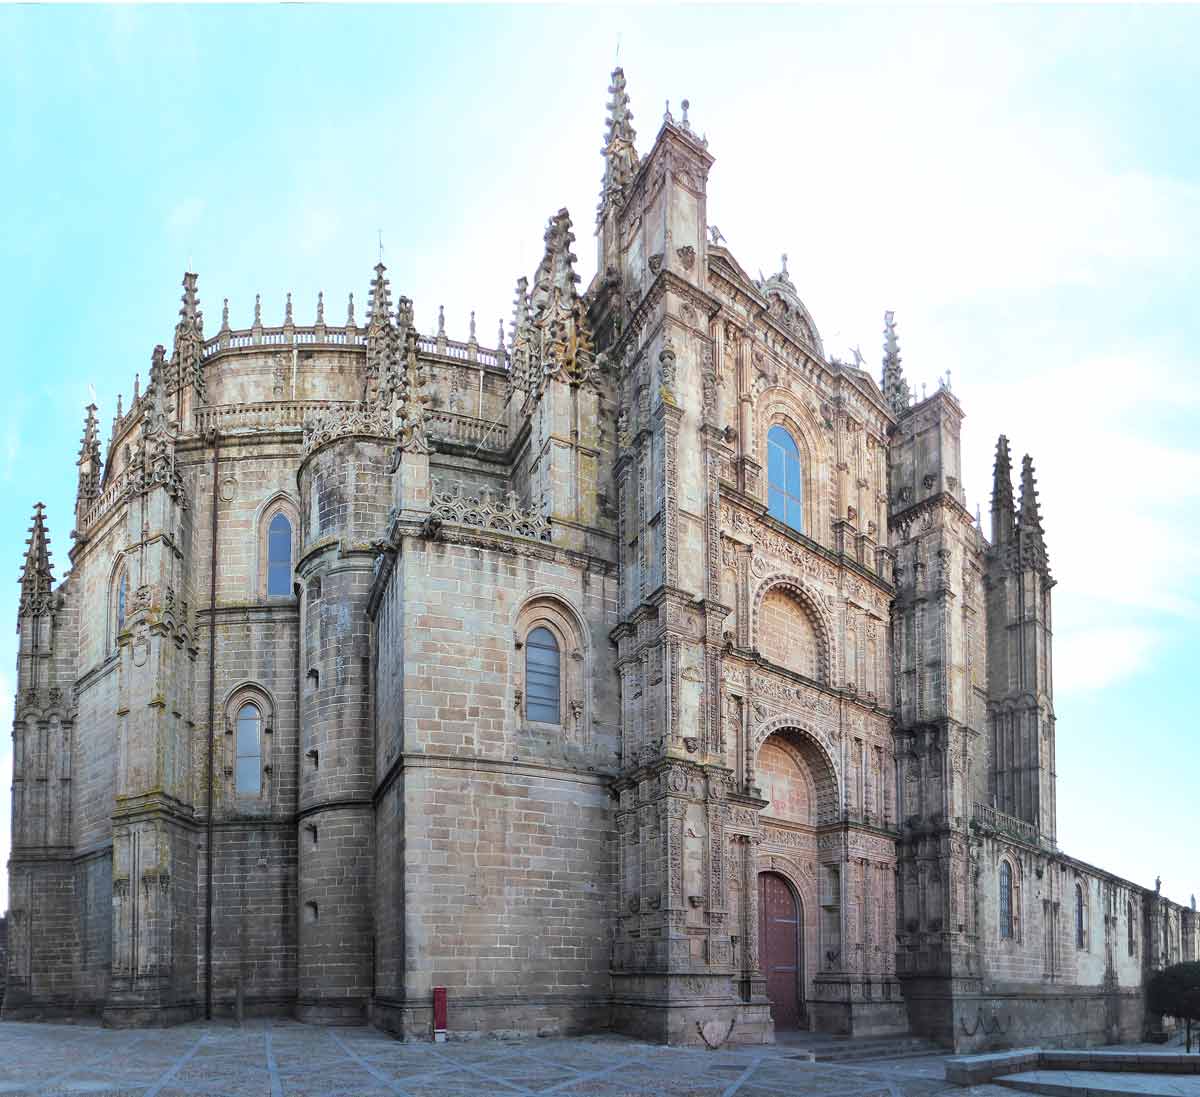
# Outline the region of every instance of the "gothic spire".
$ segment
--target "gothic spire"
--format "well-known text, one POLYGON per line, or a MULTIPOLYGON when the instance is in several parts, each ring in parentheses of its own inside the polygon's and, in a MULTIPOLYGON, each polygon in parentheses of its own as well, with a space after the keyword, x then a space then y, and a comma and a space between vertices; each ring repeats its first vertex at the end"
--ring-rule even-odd
POLYGON ((1000 435, 997 443, 994 470, 994 477, 992 499, 992 543, 998 546, 1009 541, 1012 535, 1015 519, 1009 442, 1005 435, 1000 435))
POLYGON ((205 395, 205 380, 202 363, 203 351, 203 317, 197 292, 197 274, 185 271, 182 283, 183 289, 179 319, 175 332, 172 360, 174 367, 174 374, 180 385, 191 384, 195 386, 198 398, 203 402, 205 395))
POLYGON ((368 328, 388 325, 390 321, 391 305, 389 280, 385 277, 387 267, 380 261, 375 267, 375 277, 372 282, 368 300, 368 328))
POLYGON ((633 113, 629 108, 629 101, 623 69, 617 66, 612 73, 605 142, 602 152, 605 160, 605 171, 598 214, 598 219, 603 217, 604 210, 610 201, 620 203, 625 188, 632 180, 638 166, 638 158, 635 147, 636 134, 632 123, 633 113))
POLYGON ((1032 458, 1027 453, 1022 460, 1021 493, 1019 515, 1019 527, 1022 562, 1043 572, 1047 571, 1048 563, 1032 458))
POLYGON ((908 409, 911 399, 910 390, 903 374, 893 311, 886 311, 885 316, 885 339, 881 387, 885 401, 894 414, 901 415, 908 409))
POLYGON ((98 421, 96 417, 97 406, 93 403, 87 407, 83 434, 77 463, 79 467, 76 508, 76 530, 81 529, 83 513, 91 502, 100 495, 101 457, 98 421))
POLYGON ((1042 526, 1032 459, 1027 453, 1023 458, 1022 465, 1020 509, 1020 525, 1023 530, 1042 532, 1042 526))
POLYGON ((20 580, 21 592, 19 608, 19 615, 24 616, 43 613, 49 608, 49 600, 53 584, 52 566, 48 546, 50 542, 44 519, 44 503, 38 502, 35 506, 20 580))
POLYGON ((380 261, 375 267, 375 276, 371 286, 368 303, 367 348, 367 368, 364 398, 369 401, 391 393, 391 376, 394 372, 397 356, 397 334, 391 312, 390 286, 386 276, 386 266, 380 261))

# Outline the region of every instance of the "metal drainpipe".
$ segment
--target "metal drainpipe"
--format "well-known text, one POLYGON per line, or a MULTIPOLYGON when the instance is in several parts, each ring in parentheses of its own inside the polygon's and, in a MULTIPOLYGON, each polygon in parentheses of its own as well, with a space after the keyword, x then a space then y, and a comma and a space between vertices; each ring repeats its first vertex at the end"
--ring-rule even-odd
POLYGON ((214 430, 212 436, 213 445, 211 523, 211 544, 209 632, 208 730, 206 839, 207 843, 206 874, 205 971, 205 1018, 211 1021, 212 1015, 213 876, 214 847, 213 832, 215 738, 215 631, 216 589, 219 486, 218 480, 219 434, 214 430))

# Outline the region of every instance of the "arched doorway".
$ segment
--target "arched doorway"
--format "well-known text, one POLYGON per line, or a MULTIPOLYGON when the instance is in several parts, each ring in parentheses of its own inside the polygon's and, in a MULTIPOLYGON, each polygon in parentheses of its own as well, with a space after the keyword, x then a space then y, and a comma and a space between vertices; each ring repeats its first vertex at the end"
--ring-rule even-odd
POLYGON ((778 873, 767 871, 758 875, 760 963, 766 979, 766 991, 771 1004, 771 1013, 777 1029, 798 1029, 806 1021, 803 998, 803 922, 800 902, 788 881, 778 873))

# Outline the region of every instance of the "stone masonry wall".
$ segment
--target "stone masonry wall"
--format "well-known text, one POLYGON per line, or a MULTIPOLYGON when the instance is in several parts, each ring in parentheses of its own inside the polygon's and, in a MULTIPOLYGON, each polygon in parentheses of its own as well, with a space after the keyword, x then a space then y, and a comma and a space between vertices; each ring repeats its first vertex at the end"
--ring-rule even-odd
POLYGON ((613 811, 602 773, 616 758, 615 728, 609 723, 614 683, 605 631, 614 609, 615 581, 572 564, 546 545, 505 551, 405 538, 376 622, 377 767, 381 780, 395 764, 402 767, 378 805, 378 908, 404 909, 403 926, 379 918, 377 1023, 410 1037, 428 1036, 432 987, 448 987, 452 1030, 572 1031, 607 1026, 614 870, 613 811), (527 723, 519 697, 524 671, 523 637, 544 611, 568 636, 562 655, 565 682, 578 682, 578 710, 567 687, 560 728, 527 723))

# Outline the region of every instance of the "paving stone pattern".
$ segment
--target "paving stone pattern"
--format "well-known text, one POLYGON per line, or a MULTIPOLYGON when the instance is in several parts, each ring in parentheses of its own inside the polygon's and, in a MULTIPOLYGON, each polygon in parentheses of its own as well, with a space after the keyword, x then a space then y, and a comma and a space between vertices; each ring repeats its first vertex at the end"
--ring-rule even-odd
POLYGON ((810 1093, 822 1097, 927 1097, 950 1093, 981 1097, 1009 1097, 1014 1090, 991 1085, 963 1089, 944 1082, 942 1056, 841 1064, 799 1061, 797 1046, 711 1051, 653 1045, 615 1036, 457 1042, 441 1045, 402 1043, 370 1028, 318 1028, 287 1021, 252 1021, 243 1028, 219 1024, 190 1024, 168 1029, 111 1030, 88 1026, 17 1023, 0 1023, 0 1094, 45 1097, 81 1093, 109 1094, 113 1097, 477 1097, 554 1094, 575 1097, 775 1097, 810 1093))

